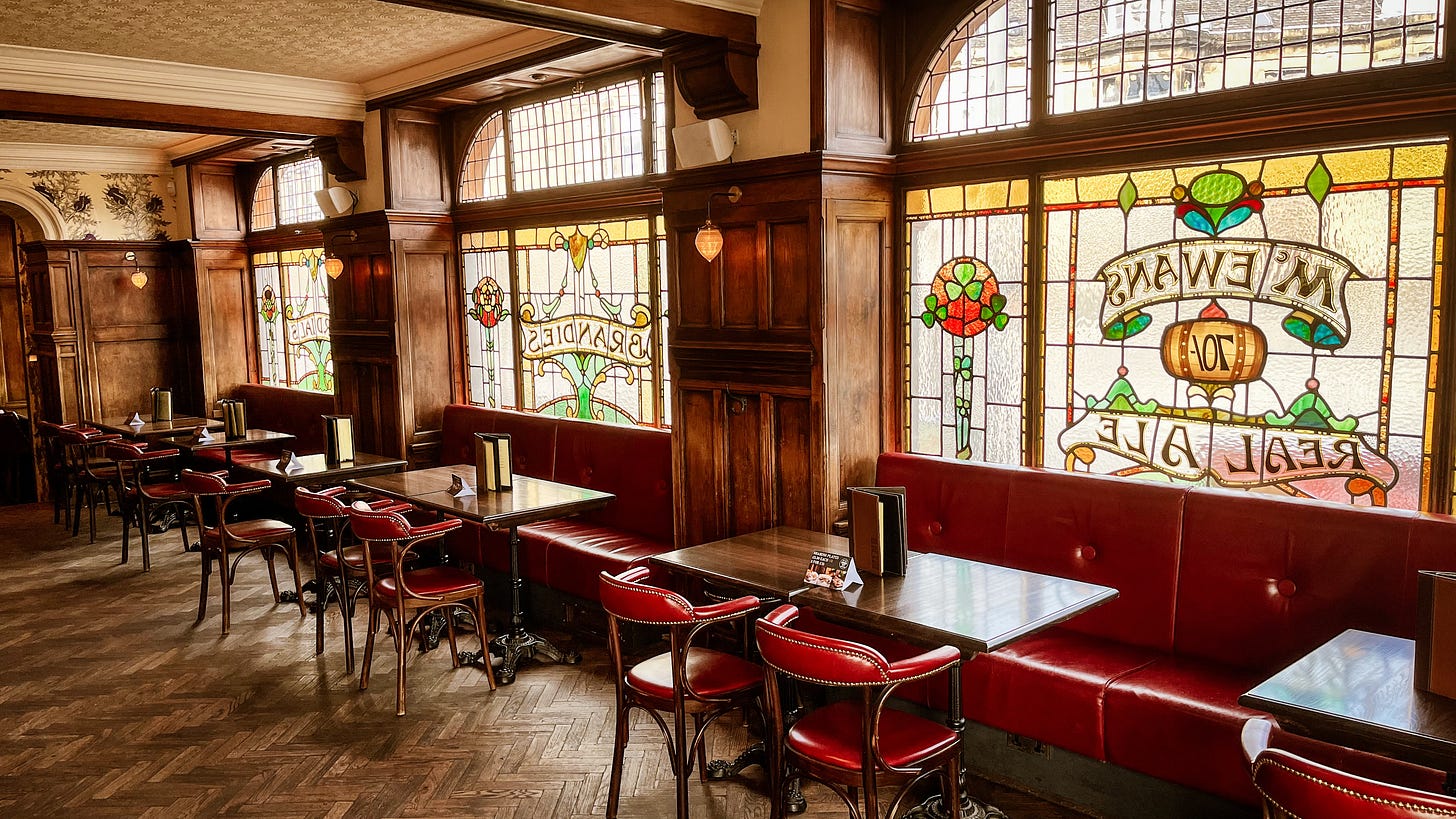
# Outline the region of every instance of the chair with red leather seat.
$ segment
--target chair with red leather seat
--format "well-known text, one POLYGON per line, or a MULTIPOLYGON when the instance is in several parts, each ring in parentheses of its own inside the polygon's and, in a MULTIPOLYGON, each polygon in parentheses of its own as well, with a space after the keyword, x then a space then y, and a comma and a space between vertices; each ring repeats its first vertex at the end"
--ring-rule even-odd
POLYGON ((406 714, 406 659, 416 631, 423 617, 439 610, 446 618, 453 667, 461 666, 451 609, 463 609, 471 615, 481 641, 482 659, 490 690, 497 688, 490 662, 484 608, 484 587, 479 577, 450 565, 413 569, 407 567, 419 545, 441 538, 462 525, 460 519, 450 518, 423 525, 412 525, 402 512, 408 506, 394 506, 376 510, 360 500, 348 508, 350 528, 366 549, 363 563, 370 592, 370 621, 360 678, 360 690, 367 690, 376 634, 381 616, 388 616, 396 651, 397 681, 397 716, 406 714), (387 549, 391 575, 381 577, 375 569, 377 552, 382 557, 387 549))
POLYGON ((89 542, 94 543, 96 536, 96 507, 103 502, 111 509, 110 489, 117 482, 117 467, 99 454, 109 443, 120 440, 121 436, 86 427, 67 426, 60 429, 59 439, 63 449, 70 499, 73 503, 72 516, 72 537, 79 533, 81 507, 85 505, 89 513, 89 542))
POLYGON ((1456 816, 1456 798, 1437 792, 1442 773, 1379 758, 1380 775, 1389 779, 1391 773, 1410 783, 1432 788, 1427 790, 1375 779, 1325 765, 1285 749, 1270 747, 1270 738, 1276 726, 1268 719, 1256 716, 1244 724, 1241 738, 1246 759, 1250 762, 1254 785, 1263 797, 1266 819, 1344 819, 1349 816, 1364 819, 1403 819, 1456 816))
POLYGON ((944 801, 953 817, 961 817, 959 782, 961 739, 957 732, 942 724, 886 706, 886 701, 900 684, 944 673, 949 677, 951 703, 960 702, 960 650, 948 645, 893 663, 869 646, 797 630, 792 625, 800 612, 795 605, 782 605, 756 623, 756 638, 760 655, 768 670, 765 680, 773 750, 782 756, 771 768, 772 817, 782 817, 785 785, 791 772, 814 778, 828 785, 857 814, 869 819, 878 817, 878 785, 881 778, 904 784, 886 813, 890 818, 918 782, 936 775, 942 778, 944 801), (807 713, 785 731, 779 678, 773 671, 800 682, 829 687, 858 689, 858 697, 838 701, 807 713), (864 793, 864 812, 860 814, 856 804, 860 788, 864 793))
MULTIPOLYGON (((315 491, 299 486, 295 491, 294 502, 296 512, 307 521, 309 539, 313 546, 317 603, 316 608, 316 656, 322 654, 324 649, 323 625, 325 608, 331 599, 338 603, 342 619, 347 672, 352 674, 355 668, 352 617, 355 598, 368 594, 367 573, 364 563, 367 551, 361 546, 345 546, 349 538, 347 489, 341 486, 315 491)), ((389 573, 392 557, 382 551, 371 556, 374 561, 376 573, 382 576, 389 573)), ((380 509, 402 506, 391 499, 369 503, 372 509, 380 509)))
POLYGON ((646 710, 663 732, 676 781, 677 817, 688 817, 688 784, 695 758, 703 776, 705 730, 721 715, 750 704, 762 711, 763 667, 731 654, 691 644, 707 626, 749 616, 761 606, 757 597, 748 596, 697 608, 679 594, 645 584, 651 570, 640 565, 615 576, 605 571, 599 574, 600 600, 608 615, 608 641, 617 696, 615 740, 606 819, 617 817, 625 749, 629 736, 631 708, 646 710), (669 628, 670 650, 628 668, 624 665, 621 626, 622 621, 669 628), (675 724, 670 732, 662 715, 670 711, 675 724), (688 735, 686 716, 692 715, 695 729, 688 735))
POLYGON ((134 525, 140 530, 144 572, 150 569, 149 539, 150 521, 153 511, 167 505, 177 506, 184 551, 189 541, 185 514, 192 501, 180 480, 152 480, 153 471, 162 467, 170 467, 170 462, 180 453, 177 449, 117 440, 108 443, 104 454, 116 464, 119 502, 123 518, 121 563, 128 563, 130 531, 134 525))
POLYGON ((230 588, 235 579, 237 565, 247 553, 260 552, 266 561, 275 604, 280 602, 274 563, 275 552, 283 552, 292 573, 301 617, 306 614, 298 571, 298 555, 295 530, 290 524, 272 519, 261 519, 227 522, 229 507, 240 498, 264 491, 272 485, 267 479, 240 483, 228 483, 225 472, 209 473, 184 469, 181 474, 182 484, 191 497, 201 539, 201 580, 197 622, 201 623, 206 614, 208 584, 213 561, 217 562, 221 576, 222 634, 229 634, 231 609, 230 588))

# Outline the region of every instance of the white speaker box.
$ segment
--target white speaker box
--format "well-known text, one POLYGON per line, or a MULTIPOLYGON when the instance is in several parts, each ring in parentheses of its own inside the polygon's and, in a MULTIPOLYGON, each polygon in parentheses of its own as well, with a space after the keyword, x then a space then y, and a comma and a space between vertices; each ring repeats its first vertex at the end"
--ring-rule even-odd
POLYGON ((340 186, 331 186, 314 193, 319 208, 328 219, 352 213, 358 201, 357 195, 350 189, 340 186))
POLYGON ((710 119, 673 128, 673 139, 680 168, 691 168, 720 162, 731 157, 735 146, 734 137, 726 122, 720 119, 710 119))

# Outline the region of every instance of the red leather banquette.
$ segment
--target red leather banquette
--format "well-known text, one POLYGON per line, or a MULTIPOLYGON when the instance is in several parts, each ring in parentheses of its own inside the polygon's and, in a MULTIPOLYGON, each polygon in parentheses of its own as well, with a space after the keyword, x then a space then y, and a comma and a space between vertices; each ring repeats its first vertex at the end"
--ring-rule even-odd
MULTIPOLYGON (((335 399, 334 395, 255 384, 243 384, 234 389, 231 397, 245 402, 247 425, 252 428, 292 434, 297 438, 285 446, 263 446, 239 448, 233 451, 233 461, 238 463, 277 459, 282 449, 290 449, 300 454, 322 453, 326 447, 323 416, 335 413, 335 399)), ((220 450, 201 450, 199 456, 221 461, 227 456, 220 450)))
MULTIPOLYGON (((1456 569, 1456 519, 1446 517, 1032 469, 1000 467, 901 454, 883 454, 878 461, 876 484, 906 487, 910 547, 1100 583, 1120 589, 1119 599, 1047 631, 965 664, 963 706, 968 718, 1090 757, 1250 804, 1259 801, 1239 746, 1242 724, 1259 713, 1236 704, 1239 694, 1344 629, 1355 628, 1412 637, 1416 622, 1416 569, 1456 569)), ((1279 743, 1336 765, 1345 751, 1293 736, 1279 743)), ((900 658, 917 649, 855 634, 900 658)), ((847 630, 821 621, 815 628, 844 635, 847 630)), ((919 695, 943 700, 943 690, 919 695)))
MULTIPOLYGON (((604 570, 616 575, 634 565, 645 565, 650 556, 673 549, 673 508, 670 434, 665 431, 496 410, 453 404, 444 409, 441 464, 472 463, 475 432, 510 433, 515 473, 614 493, 616 500, 601 509, 574 517, 520 527, 522 572, 526 579, 583 599, 598 600, 598 574, 604 570)), ((469 524, 450 539, 451 551, 458 557, 505 573, 510 569, 507 535, 469 524)))

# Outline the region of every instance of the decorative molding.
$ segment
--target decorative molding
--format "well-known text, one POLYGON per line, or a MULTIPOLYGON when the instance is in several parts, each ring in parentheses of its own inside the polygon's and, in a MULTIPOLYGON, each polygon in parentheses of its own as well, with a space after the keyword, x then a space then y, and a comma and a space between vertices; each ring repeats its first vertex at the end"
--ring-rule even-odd
POLYGON ((695 118, 704 119, 755 110, 758 106, 758 85, 757 60, 760 46, 717 38, 687 37, 666 49, 665 56, 672 66, 677 93, 692 107, 695 118))
POLYGON ((364 118, 364 95, 358 84, 152 60, 0 44, 0 88, 21 91, 248 111, 275 114, 357 120, 364 118))
POLYGON ((361 87, 365 98, 372 100, 406 91, 443 80, 487 66, 513 60, 576 39, 570 35, 535 29, 522 29, 448 55, 432 59, 365 81, 361 87))
POLYGON ((682 0, 686 2, 692 4, 726 11, 758 16, 761 12, 765 0, 682 0))
POLYGON ((59 212, 51 202, 32 188, 4 180, 0 180, 0 202, 7 202, 15 205, 26 211, 38 222, 43 234, 42 239, 57 241, 65 238, 65 227, 59 212))
POLYGON ((0 167, 21 169, 87 171, 153 174, 171 176, 171 167, 163 150, 147 148, 40 143, 0 143, 0 167))
POLYGON ((174 144, 162 150, 167 160, 175 160, 179 158, 212 150, 221 146, 237 142, 238 136, 205 134, 174 144))

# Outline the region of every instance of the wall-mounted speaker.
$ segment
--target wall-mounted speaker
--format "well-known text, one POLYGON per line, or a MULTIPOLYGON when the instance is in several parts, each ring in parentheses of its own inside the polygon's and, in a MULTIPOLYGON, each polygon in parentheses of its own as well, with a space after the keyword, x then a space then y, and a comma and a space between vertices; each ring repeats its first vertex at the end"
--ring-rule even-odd
POLYGON ((358 203, 358 196, 351 189, 341 186, 331 186, 314 193, 318 206, 327 219, 351 214, 358 203))
POLYGON ((680 168, 691 168, 716 163, 731 158, 735 145, 735 138, 727 123, 720 119, 710 119, 673 128, 673 139, 680 168))

